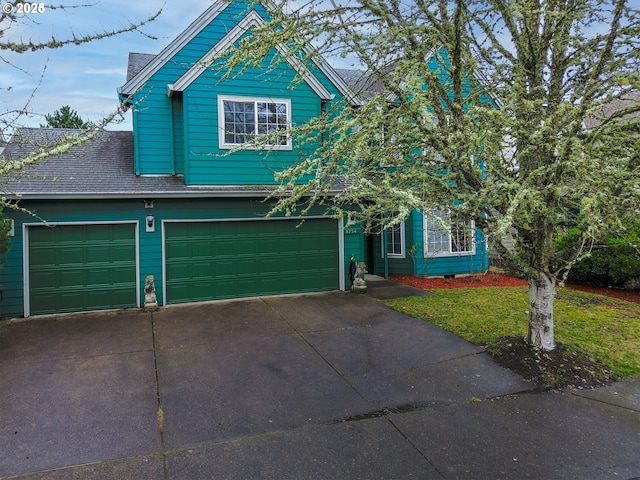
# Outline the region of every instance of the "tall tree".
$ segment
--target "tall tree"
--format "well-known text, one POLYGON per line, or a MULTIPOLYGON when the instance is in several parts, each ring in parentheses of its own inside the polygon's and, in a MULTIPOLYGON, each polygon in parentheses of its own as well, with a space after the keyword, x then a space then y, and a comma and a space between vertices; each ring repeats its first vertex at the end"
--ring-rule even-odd
POLYGON ((92 122, 83 120, 76 111, 72 109, 67 104, 51 114, 45 114, 46 124, 40 124, 41 128, 58 128, 81 129, 90 129, 95 126, 92 122))
POLYGON ((213 66, 230 76, 266 61, 284 62, 284 52, 268 61, 268 52, 280 45, 311 63, 324 57, 343 56, 365 71, 360 80, 362 107, 327 112, 307 124, 291 126, 294 140, 305 156, 299 163, 275 175, 282 184, 274 196, 279 199, 276 209, 290 213, 313 204, 326 203, 339 214, 356 213, 369 228, 404 220, 411 210, 449 209, 454 217, 471 218, 507 262, 530 281, 527 343, 542 350, 555 349, 553 305, 557 283, 603 232, 619 229, 621 214, 637 208, 640 195, 640 150, 638 90, 640 86, 640 11, 632 0, 418 0, 410 3, 400 0, 312 0, 304 5, 283 0, 269 7, 270 22, 249 34, 213 66), (555 240, 569 225, 580 230, 580 241, 566 249, 555 240), (344 178, 345 189, 335 198, 336 178, 344 178), (320 149, 311 146, 323 135, 320 149))

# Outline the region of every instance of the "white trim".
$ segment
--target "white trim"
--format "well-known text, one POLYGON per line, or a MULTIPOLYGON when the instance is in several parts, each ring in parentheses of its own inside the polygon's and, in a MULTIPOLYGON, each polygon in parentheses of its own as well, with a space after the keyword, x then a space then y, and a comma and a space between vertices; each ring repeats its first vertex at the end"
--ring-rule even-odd
POLYGON ((178 53, 183 48, 189 43, 221 13, 229 4, 224 1, 218 1, 212 5, 192 23, 168 45, 150 62, 122 87, 118 88, 118 93, 122 95, 131 95, 135 93, 143 86, 145 82, 178 53))
MULTIPOLYGON (((174 91, 183 91, 187 88, 210 66, 212 62, 219 54, 228 49, 252 28, 259 27, 266 24, 265 20, 254 9, 247 15, 240 22, 183 75, 175 82, 171 85, 168 85, 169 95, 174 91)), ((325 88, 317 77, 311 73, 304 63, 291 53, 290 49, 283 44, 278 44, 276 48, 278 52, 287 62, 305 81, 320 98, 324 100, 330 100, 335 97, 325 88)))
POLYGON ((59 226, 104 225, 112 225, 129 224, 134 226, 135 248, 136 285, 135 290, 136 308, 140 308, 140 263, 139 250, 140 246, 139 237, 139 221, 135 220, 127 220, 123 221, 105 221, 83 222, 47 222, 46 224, 42 222, 27 222, 22 224, 23 240, 23 250, 22 254, 23 258, 23 313, 25 318, 31 316, 30 305, 30 278, 29 274, 30 270, 29 245, 29 227, 42 227, 47 228, 59 226))
MULTIPOLYGON (((345 82, 331 65, 329 65, 323 57, 316 57, 311 58, 316 65, 336 87, 340 92, 344 96, 355 106, 363 106, 365 102, 357 96, 345 82)), ((309 54, 307 50, 304 51, 309 54)))
MULTIPOLYGON (((220 149, 231 149, 239 147, 249 149, 280 150, 292 150, 292 141, 290 131, 292 120, 292 108, 290 99, 263 97, 249 97, 226 95, 218 95, 217 99, 218 117, 218 145, 220 149), (256 104, 260 102, 273 103, 285 103, 287 110, 287 141, 286 145, 270 144, 259 147, 253 146, 251 140, 243 144, 225 143, 225 120, 224 101, 254 103, 254 108, 256 127, 258 121, 256 108, 256 104)), ((254 136, 259 139, 259 133, 254 136)))
POLYGON ((393 226, 400 225, 400 230, 401 240, 400 238, 401 253, 397 254, 385 252, 385 244, 384 237, 392 227, 388 227, 382 230, 381 235, 381 258, 385 258, 385 253, 388 258, 406 258, 405 231, 405 222, 403 221, 393 226))
POLYGON ((344 224, 341 219, 337 219, 338 225, 338 242, 339 278, 339 288, 342 292, 346 290, 345 271, 345 263, 344 252, 345 248, 344 243, 344 224))
MULTIPOLYGON (((232 222, 265 221, 291 221, 296 220, 300 221, 321 219, 319 220, 331 220, 333 217, 317 215, 318 216, 292 217, 273 217, 267 218, 263 217, 251 218, 244 217, 224 218, 177 219, 165 219, 161 220, 161 232, 162 290, 162 306, 174 305, 167 303, 167 285, 166 262, 166 224, 175 223, 209 223, 232 222)), ((339 290, 345 290, 344 243, 344 232, 341 220, 337 218, 338 244, 338 256, 339 290)))
MULTIPOLYGON (((471 237, 472 247, 470 251, 466 251, 452 252, 451 249, 452 245, 451 226, 450 224, 447 234, 449 246, 449 252, 440 251, 435 253, 428 250, 428 234, 429 236, 428 227, 428 216, 434 216, 430 213, 425 211, 423 212, 423 257, 426 258, 457 257, 468 256, 472 256, 476 254, 476 233, 475 222, 472 220, 464 223, 469 226, 471 233, 471 237)), ((448 212, 448 221, 450 221, 450 212, 448 212)))
POLYGON ((216 44, 197 62, 172 85, 168 85, 171 91, 183 91, 201 75, 210 65, 213 60, 222 52, 228 49, 250 29, 263 25, 265 23, 261 16, 253 9, 248 15, 243 18, 239 23, 216 44))

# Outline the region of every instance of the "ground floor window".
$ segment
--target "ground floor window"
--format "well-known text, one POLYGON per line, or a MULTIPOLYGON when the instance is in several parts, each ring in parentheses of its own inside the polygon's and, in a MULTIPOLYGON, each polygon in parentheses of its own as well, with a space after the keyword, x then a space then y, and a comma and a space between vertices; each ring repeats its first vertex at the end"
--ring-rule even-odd
POLYGON ((425 257, 436 256, 471 255, 475 253, 475 227, 473 221, 466 221, 454 215, 452 215, 450 211, 442 209, 434 209, 424 214, 424 235, 425 257))
POLYGON ((386 240, 386 253, 388 257, 404 257, 404 239, 405 225, 403 221, 399 223, 391 226, 383 230, 382 235, 382 242, 381 257, 385 257, 385 238, 386 240))

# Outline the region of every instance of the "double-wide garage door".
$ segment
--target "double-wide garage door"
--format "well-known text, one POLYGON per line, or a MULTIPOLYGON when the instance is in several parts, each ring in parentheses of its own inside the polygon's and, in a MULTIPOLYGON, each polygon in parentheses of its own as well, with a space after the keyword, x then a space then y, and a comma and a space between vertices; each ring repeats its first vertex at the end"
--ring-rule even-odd
POLYGON ((164 228, 165 242, 165 254, 166 303, 174 303, 288 293, 334 290, 339 288, 339 246, 337 221, 329 219, 308 219, 302 223, 298 220, 271 220, 182 222, 165 222, 164 228))
POLYGON ((120 224, 60 225, 52 227, 40 226, 29 227, 28 247, 29 253, 28 293, 30 314, 40 314, 116 308, 133 307, 137 306, 136 227, 135 223, 120 224))

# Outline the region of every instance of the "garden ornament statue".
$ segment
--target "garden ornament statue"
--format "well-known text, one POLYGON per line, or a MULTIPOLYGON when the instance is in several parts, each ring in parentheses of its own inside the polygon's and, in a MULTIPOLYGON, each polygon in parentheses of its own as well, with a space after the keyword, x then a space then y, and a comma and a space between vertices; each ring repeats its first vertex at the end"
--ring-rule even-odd
POLYGON ((145 311, 150 312, 158 310, 158 306, 155 289, 154 280, 154 276, 150 275, 146 277, 144 291, 145 295, 144 308, 145 311))
POLYGON ((366 293, 367 289, 365 278, 365 274, 367 273, 366 266, 364 262, 358 262, 356 265, 355 273, 352 286, 352 291, 359 293, 366 293))

